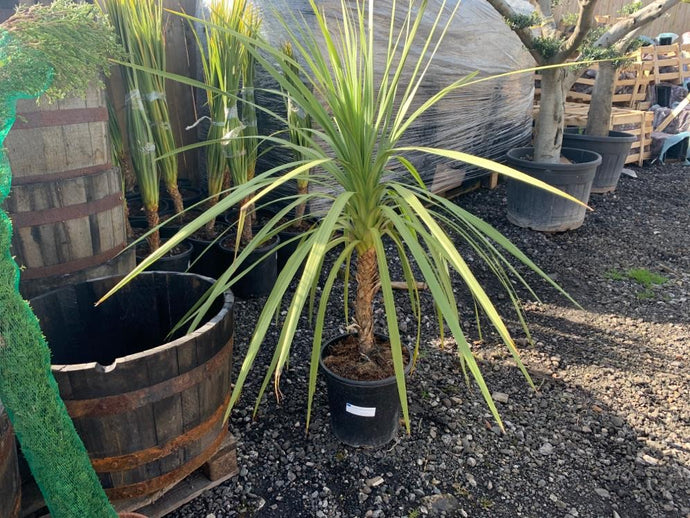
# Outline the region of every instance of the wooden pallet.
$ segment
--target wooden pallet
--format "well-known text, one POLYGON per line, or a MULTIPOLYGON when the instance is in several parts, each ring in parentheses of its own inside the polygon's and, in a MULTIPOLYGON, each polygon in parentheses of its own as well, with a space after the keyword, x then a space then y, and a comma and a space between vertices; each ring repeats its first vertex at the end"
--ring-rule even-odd
MULTIPOLYGON (((145 515, 149 518, 160 518, 189 502, 207 490, 217 486, 231 478, 239 472, 237 464, 236 441, 232 435, 228 434, 221 445, 217 453, 198 470, 194 472, 174 486, 163 491, 137 499, 133 499, 122 502, 114 502, 113 505, 118 512, 135 511, 145 515)), ((51 516, 46 513, 43 498, 35 484, 31 483, 22 487, 22 518, 48 518, 51 516)))
MULTIPOLYGON (((614 86, 614 94, 612 98, 612 106, 640 110, 649 109, 650 103, 646 101, 648 86, 653 83, 653 62, 638 62, 620 71, 619 76, 614 86)), ((591 92, 596 81, 595 77, 587 77, 591 74, 584 73, 575 83, 567 95, 566 101, 571 102, 591 103, 591 92), (577 91, 576 89, 587 89, 587 92, 577 91)), ((597 70, 599 65, 595 64, 588 70, 597 70)))
POLYGON ((684 84, 687 79, 690 79, 690 44, 682 44, 677 43, 669 45, 648 46, 643 47, 639 50, 641 57, 642 63, 649 63, 651 67, 652 79, 655 84, 664 83, 668 83, 680 85, 684 84))
MULTIPOLYGON (((615 107, 612 110, 612 118, 610 129, 618 131, 623 131, 637 136, 637 141, 632 144, 630 152, 626 159, 625 164, 633 163, 642 166, 644 161, 651 158, 651 135, 653 128, 654 113, 650 111, 635 110, 615 107)), ((578 103, 566 103, 565 125, 570 126, 585 127, 587 123, 587 116, 589 105, 578 103)), ((534 110, 535 116, 540 107, 535 106, 534 110)))

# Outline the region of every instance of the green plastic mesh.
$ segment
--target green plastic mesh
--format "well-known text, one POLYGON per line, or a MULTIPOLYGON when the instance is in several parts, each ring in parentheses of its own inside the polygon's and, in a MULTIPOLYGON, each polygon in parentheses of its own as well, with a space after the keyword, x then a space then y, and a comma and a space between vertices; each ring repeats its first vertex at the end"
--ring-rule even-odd
MULTIPOLYGON (((19 270, 10 253, 12 225, 8 215, 0 209, 0 394, 34 477, 54 518, 106 518, 118 516, 109 502, 90 463, 88 456, 59 395, 57 384, 51 372, 50 352, 33 311, 18 291, 19 270)), ((40 52, 23 48, 7 32, 0 34, 0 148, 16 118, 16 100, 37 97, 48 88, 52 80, 52 69, 42 58, 40 52)), ((9 192, 11 183, 11 173, 9 161, 4 150, 0 150, 0 205, 9 192)))

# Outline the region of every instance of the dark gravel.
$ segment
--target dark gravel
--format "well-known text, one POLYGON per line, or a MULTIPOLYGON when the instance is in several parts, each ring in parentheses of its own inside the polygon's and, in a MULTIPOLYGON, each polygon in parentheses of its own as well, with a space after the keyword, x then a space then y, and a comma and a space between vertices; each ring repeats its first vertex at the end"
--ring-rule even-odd
MULTIPOLYGON (((240 475, 171 514, 175 517, 414 517, 424 515, 487 517, 690 517, 690 201, 690 168, 678 164, 635 169, 638 178, 623 177, 616 193, 591 197, 592 212, 580 229, 561 234, 544 234, 513 227, 505 219, 505 188, 475 191, 455 201, 496 226, 579 301, 584 310, 575 308, 533 275, 528 275, 544 303, 526 302, 527 315, 536 345, 528 346, 505 297, 471 253, 467 256, 505 316, 520 345, 522 357, 539 390, 531 390, 496 336, 487 335, 473 346, 505 424, 507 433, 501 434, 474 385, 466 387, 450 339, 440 345, 429 294, 424 294, 424 347, 417 369, 408 380, 413 433, 408 437, 401 430, 396 440, 380 450, 355 449, 338 443, 331 434, 324 390, 318 391, 310 435, 304 436, 306 379, 311 336, 305 319, 294 344, 291 363, 283 378, 284 401, 279 406, 271 394, 263 400, 257 422, 250 418, 263 362, 267 364, 278 329, 267 338, 263 355, 229 424, 238 441, 240 475), (646 288, 625 274, 640 267, 668 279, 664 283, 646 288)), ((254 319, 261 307, 261 300, 237 303, 237 367, 244 352, 254 319)), ((461 294, 461 310, 469 336, 478 340, 470 302, 461 294)), ((415 321, 406 315, 406 294, 399 294, 403 334, 413 336, 415 321)), ((333 303, 331 336, 345 329, 341 308, 333 303)), ((392 276, 402 278, 396 265, 391 265, 392 276)))

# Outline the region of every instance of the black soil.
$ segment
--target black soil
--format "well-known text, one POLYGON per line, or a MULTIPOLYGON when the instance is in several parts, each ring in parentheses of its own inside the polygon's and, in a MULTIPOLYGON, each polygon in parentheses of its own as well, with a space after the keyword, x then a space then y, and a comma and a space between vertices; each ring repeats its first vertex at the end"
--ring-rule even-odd
MULTIPOLYGON (((396 441, 376 451, 342 446, 331 434, 323 379, 319 379, 309 435, 305 437, 307 381, 312 333, 304 315, 280 384, 284 398, 279 405, 271 394, 263 399, 256 421, 252 419, 252 408, 281 326, 272 327, 229 425, 238 442, 239 475, 174 512, 171 517, 413 517, 420 516, 617 518, 690 517, 690 168, 677 164, 634 170, 638 178, 623 176, 615 193, 591 197, 592 211, 580 229, 561 234, 543 234, 512 226, 505 218, 505 187, 463 195, 456 202, 493 224, 522 249, 583 306, 579 310, 525 268, 518 268, 535 288, 542 302, 521 291, 535 344, 530 347, 504 293, 477 256, 458 240, 457 244, 506 319, 537 390, 531 389, 496 335, 483 325, 483 342, 475 330, 473 305, 459 278, 455 282, 463 325, 503 420, 505 433, 496 425, 474 382, 466 386, 453 339, 440 343, 430 294, 423 292, 422 349, 417 366, 409 378, 411 436, 401 427, 396 441)), ((263 300, 237 302, 236 366, 238 370, 263 300)), ((417 330, 406 292, 396 292, 402 336, 413 343, 417 330)), ((346 331, 342 309, 342 286, 337 286, 326 328, 326 339, 346 331)), ((380 298, 376 307, 377 332, 384 332, 384 316, 380 298)), ((398 263, 390 262, 391 278, 403 279, 398 263)))

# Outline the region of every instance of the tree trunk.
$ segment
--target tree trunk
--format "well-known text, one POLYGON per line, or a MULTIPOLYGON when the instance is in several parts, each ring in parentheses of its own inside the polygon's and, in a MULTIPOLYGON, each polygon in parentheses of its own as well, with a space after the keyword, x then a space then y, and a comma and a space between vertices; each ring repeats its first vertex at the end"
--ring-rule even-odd
MULTIPOLYGON (((145 208, 145 212, 147 221, 148 228, 151 229, 155 228, 159 223, 159 217, 156 206, 156 209, 152 210, 145 208)), ((159 232, 160 231, 156 230, 148 236, 147 239, 149 246, 149 253, 153 252, 160 247, 160 237, 159 232)))
MULTIPOLYGON (((208 240, 212 240, 216 237, 214 235, 214 231, 216 220, 216 218, 212 218, 204 225, 204 234, 208 240)), ((208 210, 212 209, 219 201, 219 195, 214 195, 208 202, 208 210)))
POLYGON ((358 334, 359 350, 362 355, 369 356, 375 345, 373 310, 373 300, 378 288, 378 269, 375 249, 371 248, 358 255, 356 277, 357 287, 355 303, 355 323, 359 329, 358 334))
MULTIPOLYGON (((245 245, 251 241, 253 237, 252 227, 253 221, 253 212, 251 211, 247 213, 247 216, 244 221, 243 227, 241 230, 241 243, 245 245)), ((242 203, 242 207, 247 204, 250 198, 246 198, 242 203)))
MULTIPOLYGON (((298 228, 301 226, 302 222, 306 209, 306 202, 302 202, 295 209, 295 221, 294 226, 298 228)), ((308 194, 308 183, 304 182, 298 182, 297 191, 298 195, 304 195, 308 194)))
POLYGON ((182 197, 179 191, 178 187, 176 183, 170 183, 166 185, 166 189, 171 198, 173 202, 175 214, 180 214, 184 209, 182 197))
POLYGON ((593 89, 588 114, 587 124, 585 134, 592 136, 605 137, 609 135, 610 124, 612 109, 612 99, 614 92, 614 88, 617 71, 611 62, 600 62, 595 83, 593 89))
POLYGON ((533 159, 535 162, 558 163, 560 158, 563 134, 565 107, 565 95, 564 91, 565 71, 559 68, 557 69, 549 69, 541 71, 541 93, 540 108, 536 123, 534 135, 534 155, 533 159))

